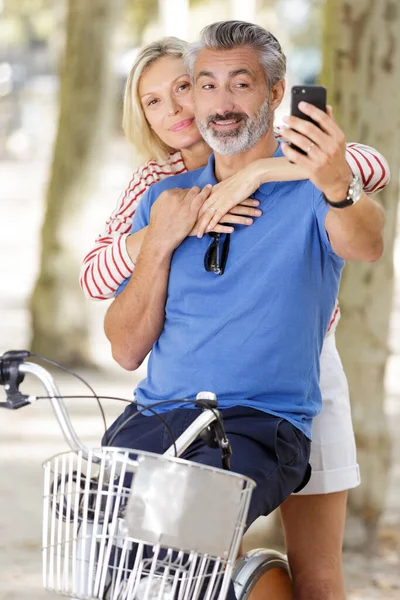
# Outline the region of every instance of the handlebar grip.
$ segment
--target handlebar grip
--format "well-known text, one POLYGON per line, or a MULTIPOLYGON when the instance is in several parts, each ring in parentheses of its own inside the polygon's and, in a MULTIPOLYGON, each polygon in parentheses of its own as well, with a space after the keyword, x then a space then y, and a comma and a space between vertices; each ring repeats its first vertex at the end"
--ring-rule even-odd
POLYGON ((24 373, 20 371, 20 367, 24 360, 30 356, 29 351, 23 350, 17 350, 15 351, 9 351, 3 354, 0 358, 0 385, 4 386, 6 392, 7 400, 8 401, 0 403, 0 408, 5 408, 15 410, 29 404, 28 395, 22 394, 19 390, 19 386, 24 379, 24 373))

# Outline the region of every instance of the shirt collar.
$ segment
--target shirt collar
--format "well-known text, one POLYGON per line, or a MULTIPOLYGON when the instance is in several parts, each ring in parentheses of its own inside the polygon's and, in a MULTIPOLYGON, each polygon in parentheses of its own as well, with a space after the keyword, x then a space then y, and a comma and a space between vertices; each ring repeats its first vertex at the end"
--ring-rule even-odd
POLYGON ((214 154, 211 154, 208 161, 207 165, 202 169, 200 174, 196 181, 196 185, 202 189, 208 184, 216 185, 218 183, 215 177, 215 159, 214 154))
MULTIPOLYGON (((215 159, 214 154, 211 154, 208 161, 207 165, 203 168, 199 176, 196 181, 196 185, 202 189, 205 185, 210 184, 215 185, 218 183, 215 177, 215 159)), ((270 182, 272 183, 267 183, 260 186, 259 190, 262 194, 267 196, 271 194, 276 186, 280 182, 270 182)), ((273 156, 274 157, 283 157, 284 155, 281 148, 281 145, 279 144, 277 149, 273 156)))

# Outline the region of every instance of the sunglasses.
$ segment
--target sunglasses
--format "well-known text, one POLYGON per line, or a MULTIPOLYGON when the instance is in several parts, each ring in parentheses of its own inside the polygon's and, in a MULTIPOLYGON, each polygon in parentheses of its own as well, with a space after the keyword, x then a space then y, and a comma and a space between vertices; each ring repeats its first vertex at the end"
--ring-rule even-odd
POLYGON ((229 253, 230 239, 230 234, 223 234, 212 232, 208 235, 213 239, 210 245, 207 249, 204 258, 204 266, 206 271, 215 273, 219 275, 223 275, 226 265, 229 253), (225 237, 222 243, 221 237, 225 237))

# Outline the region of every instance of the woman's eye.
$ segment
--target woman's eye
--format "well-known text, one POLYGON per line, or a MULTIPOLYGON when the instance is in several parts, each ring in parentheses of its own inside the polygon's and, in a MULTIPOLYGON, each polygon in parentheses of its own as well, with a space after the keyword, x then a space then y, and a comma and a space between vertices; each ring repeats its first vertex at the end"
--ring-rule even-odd
POLYGON ((153 99, 149 101, 147 105, 147 106, 151 106, 155 105, 158 101, 157 99, 153 99))
POLYGON ((189 88, 190 88, 190 83, 182 83, 184 84, 180 84, 178 88, 178 91, 183 91, 189 88))
POLYGON ((207 90, 212 89, 214 88, 213 84, 206 84, 202 86, 202 90, 203 89, 207 90))
POLYGON ((250 86, 246 83, 239 83, 235 85, 237 86, 235 87, 243 88, 247 88, 250 86))

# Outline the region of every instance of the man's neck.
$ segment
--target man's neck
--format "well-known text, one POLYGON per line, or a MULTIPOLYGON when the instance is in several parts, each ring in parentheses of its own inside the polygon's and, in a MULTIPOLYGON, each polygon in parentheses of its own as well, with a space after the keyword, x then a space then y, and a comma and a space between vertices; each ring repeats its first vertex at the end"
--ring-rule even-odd
POLYGON ((197 169, 206 165, 208 161, 211 151, 210 147, 206 143, 205 141, 201 140, 199 142, 193 145, 189 148, 183 149, 181 151, 182 156, 186 169, 189 171, 197 169))
POLYGON ((228 156, 215 153, 215 176, 217 181, 221 181, 233 175, 246 166, 258 159, 263 158, 269 158, 274 155, 278 147, 278 143, 276 140, 274 133, 273 124, 256 145, 251 149, 239 154, 228 156))

